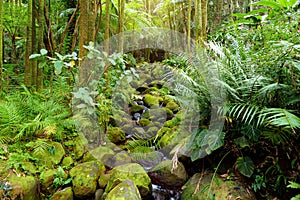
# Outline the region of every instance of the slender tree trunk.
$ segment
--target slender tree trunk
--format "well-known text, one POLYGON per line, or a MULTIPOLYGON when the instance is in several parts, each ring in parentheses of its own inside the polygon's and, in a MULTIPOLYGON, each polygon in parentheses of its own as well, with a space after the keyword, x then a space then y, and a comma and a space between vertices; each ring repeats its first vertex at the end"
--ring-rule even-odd
MULTIPOLYGON (((34 0, 32 6, 33 7, 32 22, 32 41, 31 54, 36 53, 37 44, 36 37, 37 36, 36 29, 36 18, 35 13, 37 13, 35 2, 34 0)), ((36 87, 37 85, 37 70, 38 72, 37 60, 35 59, 33 60, 32 61, 32 66, 31 73, 32 71, 31 78, 31 85, 36 87)))
POLYGON ((3 87, 3 69, 2 71, 3 65, 3 19, 2 21, 3 17, 3 2, 4 1, 0 0, 0 98, 1 100, 1 95, 3 87))
MULTIPOLYGON (((38 20, 39 27, 38 32, 38 48, 39 50, 44 48, 44 26, 45 22, 44 13, 45 0, 39 0, 38 20)), ((40 92, 42 91, 43 87, 43 69, 42 67, 38 67, 37 72, 37 91, 40 92)))
POLYGON ((208 0, 201 0, 201 21, 202 19, 201 28, 201 39, 203 42, 206 41, 207 37, 207 23, 208 7, 208 0))
POLYGON ((110 0, 106 0, 106 6, 105 21, 105 26, 104 24, 105 28, 104 38, 105 40, 105 50, 108 54, 109 52, 109 45, 110 29, 110 0))
POLYGON ((191 18, 192 12, 192 0, 188 0, 188 11, 187 15, 188 13, 187 18, 187 33, 188 41, 187 48, 189 54, 191 50, 191 20, 192 16, 191 18))
POLYGON ((119 0, 119 28, 119 52, 123 52, 124 44, 124 37, 123 39, 124 35, 123 33, 124 31, 124 17, 125 13, 124 15, 125 7, 125 0, 119 0))
POLYGON ((27 27, 26 42, 25 67, 25 74, 24 81, 26 86, 29 87, 31 86, 31 82, 32 66, 32 62, 29 58, 29 57, 32 53, 32 25, 33 7, 33 0, 28 0, 28 16, 27 27))

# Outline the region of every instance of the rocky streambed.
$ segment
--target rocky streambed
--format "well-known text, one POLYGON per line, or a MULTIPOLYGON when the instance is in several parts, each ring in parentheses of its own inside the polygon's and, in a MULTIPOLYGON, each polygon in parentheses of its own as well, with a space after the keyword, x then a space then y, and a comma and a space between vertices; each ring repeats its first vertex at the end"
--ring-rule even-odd
MULTIPOLYGON (((124 77, 119 89, 115 91, 113 114, 110 119, 108 127, 100 142, 90 135, 91 130, 87 128, 62 143, 47 141, 48 146, 52 147, 52 151, 44 151, 37 155, 30 148, 26 150, 31 154, 31 160, 19 161, 17 171, 4 160, 0 160, 0 199, 20 199, 29 200, 42 199, 65 200, 79 199, 112 200, 137 200, 141 199, 150 200, 198 200, 210 198, 219 199, 255 199, 254 195, 247 189, 234 180, 223 178, 211 171, 203 169, 199 165, 194 166, 189 162, 184 162, 188 159, 184 144, 188 143, 190 134, 197 120, 190 110, 186 109, 181 101, 186 99, 176 91, 176 75, 172 74, 173 81, 161 81, 166 79, 165 74, 170 73, 159 66, 155 66, 149 71, 140 71, 134 80, 124 77), (191 171, 197 171, 202 173, 187 173, 191 171)), ((189 107, 193 106, 191 100, 189 107)))

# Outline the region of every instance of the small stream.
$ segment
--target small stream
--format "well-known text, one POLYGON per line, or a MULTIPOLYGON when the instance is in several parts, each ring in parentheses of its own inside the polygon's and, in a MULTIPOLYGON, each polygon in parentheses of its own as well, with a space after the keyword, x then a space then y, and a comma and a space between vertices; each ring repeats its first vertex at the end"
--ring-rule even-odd
POLYGON ((181 198, 181 191, 177 190, 175 190, 167 189, 162 186, 157 185, 153 184, 152 185, 152 189, 153 187, 152 193, 152 197, 153 195, 154 200, 180 200, 181 198))

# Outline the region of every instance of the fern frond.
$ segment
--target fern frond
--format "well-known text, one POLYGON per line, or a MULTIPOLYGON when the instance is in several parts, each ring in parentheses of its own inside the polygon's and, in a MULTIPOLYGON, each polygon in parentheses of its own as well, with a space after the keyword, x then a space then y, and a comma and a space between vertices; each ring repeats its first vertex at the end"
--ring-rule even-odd
POLYGON ((260 113, 258 123, 261 124, 265 124, 266 126, 270 126, 269 125, 285 129, 288 129, 292 131, 292 133, 296 134, 296 133, 295 129, 299 129, 300 127, 300 118, 292 113, 293 112, 282 108, 264 108, 260 113))
POLYGON ((239 103, 232 106, 229 110, 228 114, 229 116, 234 118, 239 119, 243 122, 247 124, 251 124, 259 112, 261 108, 258 106, 250 104, 239 103))

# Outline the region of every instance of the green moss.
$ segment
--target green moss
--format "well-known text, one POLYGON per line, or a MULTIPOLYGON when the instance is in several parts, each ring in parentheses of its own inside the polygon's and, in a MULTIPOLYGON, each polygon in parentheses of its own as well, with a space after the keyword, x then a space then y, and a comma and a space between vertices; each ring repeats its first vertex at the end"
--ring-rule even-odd
POLYGON ((159 103, 163 100, 162 97, 155 96, 148 94, 147 93, 144 97, 144 101, 147 107, 151 107, 155 105, 159 105, 159 103))
POLYGON ((139 123, 139 125, 143 127, 147 126, 152 122, 150 120, 146 118, 141 118, 143 119, 140 119, 138 123, 139 123))
POLYGON ((73 192, 71 187, 68 187, 55 193, 53 195, 51 199, 52 200, 73 200, 73 192))
POLYGON ((66 168, 67 169, 71 168, 70 167, 74 162, 75 161, 71 158, 73 157, 65 157, 62 162, 62 166, 66 168))
POLYGON ((111 173, 105 192, 109 192, 119 183, 126 180, 131 180, 139 189, 140 193, 142 196, 146 196, 150 194, 151 188, 150 190, 151 184, 151 180, 147 174, 147 173, 141 165, 134 163, 128 163, 130 164, 121 165, 114 168, 111 172, 111 173))
POLYGON ((173 111, 178 111, 179 107, 179 105, 173 101, 169 101, 166 105, 166 109, 167 108, 173 111))
POLYGON ((132 104, 131 109, 131 114, 136 113, 140 113, 144 110, 144 106, 135 104, 132 104))
POLYGON ((108 182, 110 175, 111 174, 104 174, 100 175, 100 176, 98 180, 99 187, 103 189, 105 188, 108 182))
POLYGON ((113 143, 118 143, 122 142, 126 139, 126 135, 125 133, 121 128, 117 127, 109 127, 107 132, 106 135, 109 140, 113 143))
POLYGON ((139 192, 137 187, 135 186, 133 182, 129 180, 125 180, 119 184, 108 193, 106 200, 140 200, 142 199, 139 192))

